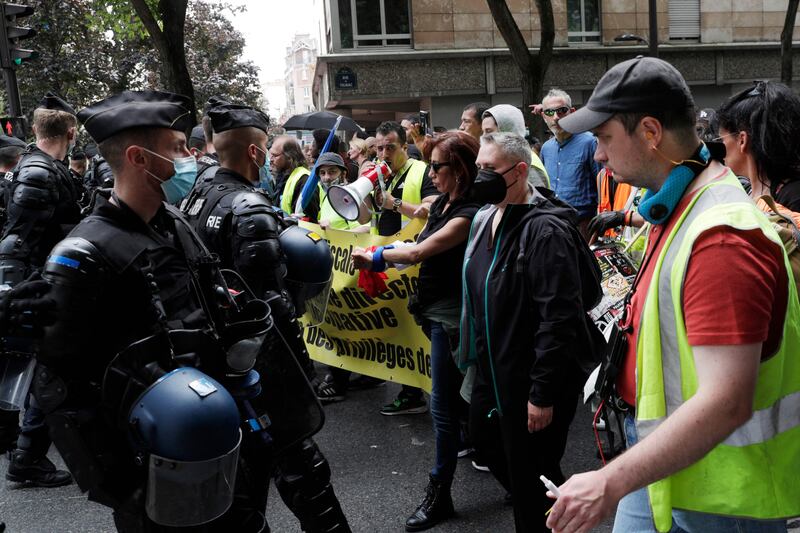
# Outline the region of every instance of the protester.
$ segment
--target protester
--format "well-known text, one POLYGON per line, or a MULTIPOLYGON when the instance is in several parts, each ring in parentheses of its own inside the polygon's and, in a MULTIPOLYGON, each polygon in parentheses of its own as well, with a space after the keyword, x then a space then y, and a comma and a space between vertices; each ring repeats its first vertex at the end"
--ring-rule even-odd
POLYGON ((334 210, 330 203, 328 196, 328 191, 331 186, 336 185, 345 185, 347 182, 348 171, 341 156, 330 151, 319 156, 317 170, 323 190, 320 211, 320 219, 319 224, 324 229, 330 228, 342 230, 355 230, 362 227, 364 232, 369 230, 369 226, 363 226, 356 221, 349 221, 345 219, 334 210))
POLYGON ((475 364, 477 368, 470 404, 470 427, 474 446, 499 482, 512 494, 516 531, 545 531, 545 513, 550 505, 538 477, 543 474, 558 484, 564 480, 560 464, 579 394, 588 371, 596 364, 599 332, 585 313, 600 300, 599 269, 594 257, 577 231, 575 211, 544 188, 534 189, 527 180, 531 152, 527 140, 513 133, 494 133, 483 136, 477 162, 479 170, 473 189, 477 201, 490 204, 477 213, 468 242, 464 265, 464 290, 460 347, 461 365, 475 364))
MULTIPOLYGON (((350 141, 348 155, 349 159, 357 165, 359 174, 364 167, 364 164, 370 161, 369 154, 369 147, 364 139, 354 138, 350 141)), ((357 177, 357 175, 353 176, 348 176, 348 181, 354 181, 357 177)))
MULTIPOLYGON (((302 149, 296 138, 288 135, 282 135, 275 138, 269 150, 270 169, 276 181, 276 187, 279 197, 272 200, 274 205, 278 205, 286 214, 293 214, 303 188, 310 174, 302 149)), ((319 213, 319 195, 314 194, 304 212, 312 221, 316 221, 319 213)))
POLYGON ((453 274, 460 271, 471 221, 480 206, 470 199, 471 188, 477 171, 475 165, 479 144, 464 131, 440 134, 426 146, 427 158, 430 162, 429 176, 441 194, 432 205, 427 223, 414 245, 396 248, 392 246, 380 247, 374 253, 357 248, 352 255, 355 266, 379 271, 393 264, 421 264, 417 291, 410 299, 410 307, 431 341, 431 364, 432 384, 430 405, 434 426, 436 458, 424 500, 406 522, 406 531, 420 531, 431 527, 453 515, 454 511, 450 491, 458 456, 460 431, 459 416, 461 376, 450 350, 457 336, 461 304, 461 276, 453 274))
POLYGON ((409 158, 417 160, 424 160, 421 146, 418 146, 417 143, 422 144, 425 138, 425 132, 421 131, 420 114, 410 114, 403 118, 400 123, 406 131, 406 136, 408 143, 407 153, 409 158))
POLYGON ((660 59, 642 56, 615 65, 602 77, 585 107, 560 122, 563 128, 574 133, 592 130, 599 140, 595 159, 614 171, 616 178, 649 190, 638 210, 653 225, 646 254, 623 324, 627 347, 616 389, 629 412, 625 422, 628 450, 599 471, 575 475, 563 485, 546 524, 557 532, 588 531, 616 508, 615 531, 786 531, 785 517, 800 515, 800 488, 795 479, 800 467, 800 444, 796 418, 785 415, 798 412, 800 347, 800 308, 780 240, 766 219, 747 198, 733 173, 711 158, 696 135, 693 97, 679 71, 660 59))
POLYGON ((780 83, 768 81, 759 81, 751 88, 744 90, 728 99, 717 112, 719 139, 725 144, 725 164, 735 173, 749 178, 751 185, 750 196, 755 200, 764 195, 772 196, 778 204, 794 212, 800 212, 800 153, 797 148, 800 141, 800 99, 791 89, 780 83))
POLYGON ((596 139, 588 132, 574 135, 560 127, 559 121, 575 111, 568 93, 558 89, 551 89, 542 100, 541 108, 535 108, 533 112, 541 114, 546 124, 554 136, 543 144, 541 151, 541 157, 547 170, 551 186, 557 197, 574 207, 578 213, 578 222, 581 233, 587 240, 590 236, 588 230, 588 222, 597 214, 597 198, 596 177, 601 168, 594 160, 593 156, 597 143, 596 139))
POLYGON ((466 132, 478 140, 482 134, 481 125, 483 113, 491 106, 484 102, 474 102, 467 105, 462 111, 461 120, 458 130, 466 132))
MULTIPOLYGON (((510 132, 525 137, 527 131, 522 112, 517 108, 508 104, 500 104, 490 108, 483 113, 481 126, 483 135, 497 131, 504 132, 510 132)), ((532 155, 531 166, 529 172, 529 180, 534 187, 542 186, 549 187, 549 179, 547 175, 547 171, 538 155, 532 151, 532 155)))

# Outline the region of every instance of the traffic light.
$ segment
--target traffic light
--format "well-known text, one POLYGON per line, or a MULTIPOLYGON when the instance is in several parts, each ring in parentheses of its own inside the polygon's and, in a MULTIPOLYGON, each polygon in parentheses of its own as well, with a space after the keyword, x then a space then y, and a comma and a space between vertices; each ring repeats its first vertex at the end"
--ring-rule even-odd
POLYGON ((18 42, 23 39, 29 38, 35 35, 36 31, 31 28, 17 26, 18 19, 29 16, 34 13, 34 7, 19 4, 5 3, 0 3, 0 66, 4 69, 12 69, 28 60, 37 58, 39 54, 35 51, 18 47, 18 42))
POLYGON ((27 121, 25 117, 16 117, 2 116, 0 119, 0 126, 4 135, 16 137, 20 139, 25 140, 27 136, 27 121))

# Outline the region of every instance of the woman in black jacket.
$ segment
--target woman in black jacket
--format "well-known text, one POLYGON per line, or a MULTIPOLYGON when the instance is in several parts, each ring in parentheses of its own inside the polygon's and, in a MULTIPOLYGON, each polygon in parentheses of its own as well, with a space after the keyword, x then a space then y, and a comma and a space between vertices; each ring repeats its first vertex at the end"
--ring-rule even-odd
POLYGON ((538 476, 544 475, 558 485, 564 482, 560 464, 580 390, 588 371, 596 365, 603 340, 587 313, 601 298, 599 267, 577 229, 577 213, 547 190, 530 186, 527 180, 530 149, 524 138, 510 132, 484 135, 477 162, 479 170, 473 190, 477 200, 489 204, 476 215, 468 242, 463 269, 464 282, 460 353, 461 367, 476 366, 470 409, 470 433, 477 452, 512 496, 516 531, 547 531, 545 514, 551 503, 538 476))

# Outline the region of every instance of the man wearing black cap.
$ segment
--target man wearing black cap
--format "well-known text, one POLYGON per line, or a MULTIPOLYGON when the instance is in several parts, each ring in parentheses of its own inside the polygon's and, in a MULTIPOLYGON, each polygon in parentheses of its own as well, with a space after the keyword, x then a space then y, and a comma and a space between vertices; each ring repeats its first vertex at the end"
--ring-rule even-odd
MULTIPOLYGON (((278 236, 286 226, 265 195, 255 190, 269 164, 267 153, 267 133, 269 118, 262 112, 246 106, 219 101, 207 111, 213 127, 215 144, 221 166, 211 180, 195 187, 182 208, 188 219, 210 250, 221 258, 222 266, 239 272, 256 295, 269 303, 275 325, 310 380, 314 380, 314 368, 302 339, 302 332, 295 318, 295 306, 285 287, 286 263, 278 236)), ((327 461, 312 438, 308 438, 290 447, 276 462, 275 483, 283 499, 301 522, 304 532, 341 532, 350 530, 330 482, 330 470, 327 461)), ((265 474, 259 509, 266 507, 269 470, 265 474)), ((305 401, 302 392, 288 390, 290 403, 305 401)), ((271 357, 278 357, 274 350, 287 350, 283 343, 274 343, 271 357)))
POLYGON ((628 450, 599 471, 575 475, 561 486, 546 525, 557 532, 587 532, 616 507, 615 531, 747 531, 786 531, 786 517, 800 516, 800 486, 796 479, 800 466, 800 379, 796 370, 800 361, 799 305, 781 239, 743 191, 734 174, 712 158, 696 134, 693 98, 680 72, 658 58, 640 57, 615 65, 601 78, 586 106, 559 122, 567 132, 593 131, 598 141, 595 159, 614 172, 614 178, 648 190, 637 210, 652 225, 645 256, 614 338, 622 362, 618 377, 610 376, 615 389, 613 403, 625 407, 625 429, 628 450))
MULTIPOLYGON (((57 323, 46 331, 37 360, 38 364, 32 388, 53 429, 54 440, 81 489, 89 492, 89 498, 114 509, 115 525, 119 531, 162 531, 145 513, 147 463, 130 432, 126 407, 154 380, 177 366, 206 365, 203 370, 216 378, 203 355, 209 348, 214 361, 227 361, 223 347, 202 332, 209 332, 218 340, 224 332, 220 305, 236 308, 226 296, 230 294, 204 245, 172 204, 180 199, 193 184, 197 165, 185 146, 185 133, 191 121, 191 102, 183 96, 157 91, 126 91, 89 106, 77 115, 99 147, 99 151, 114 172, 114 189, 97 191, 93 212, 53 249, 43 272, 52 287, 50 296, 56 303, 57 323), (176 329, 184 332, 177 338, 173 337, 176 329)), ((246 472, 236 476, 237 495, 229 512, 220 518, 225 527, 213 521, 208 531, 260 531, 264 518, 249 501, 246 472)), ((175 443, 188 451, 202 448, 203 442, 175 443)), ((261 438, 256 430, 243 436, 243 440, 261 438)))
MULTIPOLYGON (((49 250, 67 234, 69 228, 80 220, 79 202, 83 195, 81 184, 73 179, 64 160, 74 145, 76 137, 76 121, 74 109, 58 95, 47 92, 33 116, 33 129, 37 142, 26 148, 8 186, 6 209, 6 219, 0 239, 0 275, 2 283, 13 285, 23 280, 32 272, 42 268, 49 250)), ((16 450, 12 453, 6 478, 16 482, 26 482, 46 487, 60 486, 72 481, 67 472, 57 470, 45 456, 51 444, 43 414, 32 399, 25 414, 16 450)))

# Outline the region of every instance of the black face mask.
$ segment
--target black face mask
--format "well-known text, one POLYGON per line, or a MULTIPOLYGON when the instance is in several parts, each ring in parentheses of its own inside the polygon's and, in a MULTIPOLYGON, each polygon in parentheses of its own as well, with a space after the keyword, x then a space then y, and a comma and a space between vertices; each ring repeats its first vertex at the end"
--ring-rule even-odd
POLYGON ((500 204, 505 198, 507 189, 516 182, 506 185, 503 175, 515 167, 512 167, 503 172, 499 172, 489 169, 480 169, 473 184, 472 189, 473 198, 479 203, 488 204, 500 204))

